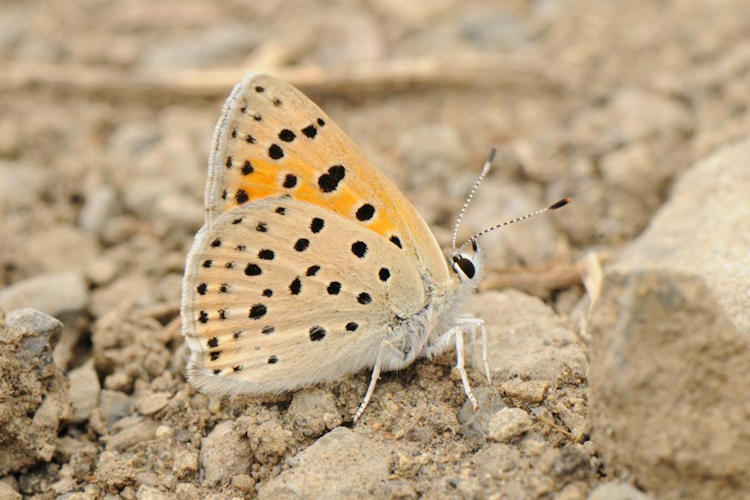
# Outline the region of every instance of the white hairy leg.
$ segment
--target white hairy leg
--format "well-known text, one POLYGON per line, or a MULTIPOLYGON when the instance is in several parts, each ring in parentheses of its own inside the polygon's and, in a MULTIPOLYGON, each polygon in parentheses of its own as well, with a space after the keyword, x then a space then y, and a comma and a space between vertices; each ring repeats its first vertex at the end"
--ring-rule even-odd
POLYGON ((371 379, 365 396, 354 416, 353 421, 356 422, 362 414, 367 406, 371 398, 379 379, 383 357, 385 352, 385 348, 388 343, 384 341, 380 346, 378 352, 371 376, 371 379))
MULTIPOLYGON (((462 316, 457 319, 457 324, 439 337, 435 342, 426 346, 423 352, 427 357, 442 353, 449 347, 451 342, 455 342, 456 356, 456 366, 461 378, 465 393, 475 409, 479 406, 471 388, 465 368, 464 340, 463 336, 466 332, 470 333, 471 359, 473 365, 474 346, 477 328, 481 331, 482 353, 482 360, 487 381, 491 383, 490 373, 487 358, 487 337, 484 321, 478 318, 462 316)), ((354 422, 358 420, 368 405, 379 379, 383 361, 387 348, 395 349, 389 342, 384 341, 380 346, 372 372, 371 379, 364 398, 353 418, 354 422)))
POLYGON ((476 367, 475 358, 476 334, 476 328, 470 328, 469 345, 469 363, 471 367, 476 367))
POLYGON ((395 347, 388 341, 384 340, 380 345, 372 372, 370 382, 364 398, 357 411, 352 421, 356 422, 362 414, 367 406, 375 390, 384 362, 387 370, 394 369, 394 360, 397 360, 395 365, 399 367, 403 367, 404 353, 395 347))
POLYGON ((488 383, 491 383, 491 377, 487 359, 487 335, 484 321, 481 319, 468 316, 460 316, 457 320, 457 324, 460 326, 465 326, 471 329, 471 342, 470 346, 471 350, 470 360, 474 367, 474 340, 477 328, 481 332, 482 351, 482 360, 485 373, 488 383))
POLYGON ((491 384, 491 377, 487 359, 487 336, 486 329, 484 321, 481 321, 480 330, 481 328, 482 350, 482 359, 485 371, 486 376, 489 384, 491 384))
POLYGON ((456 367, 461 377, 465 392, 468 398, 472 403, 475 409, 478 408, 478 404, 470 386, 464 364, 464 351, 463 334, 468 331, 471 332, 471 325, 464 322, 453 327, 443 334, 432 344, 426 347, 425 351, 427 355, 435 355, 444 352, 448 347, 451 342, 455 342, 456 356, 456 367))
POLYGON ((456 353, 456 368, 459 372, 464 388, 466 394, 476 411, 478 408, 478 403, 471 389, 465 369, 464 364, 464 349, 463 336, 465 329, 463 326, 457 326, 448 331, 447 335, 452 333, 455 337, 456 353))

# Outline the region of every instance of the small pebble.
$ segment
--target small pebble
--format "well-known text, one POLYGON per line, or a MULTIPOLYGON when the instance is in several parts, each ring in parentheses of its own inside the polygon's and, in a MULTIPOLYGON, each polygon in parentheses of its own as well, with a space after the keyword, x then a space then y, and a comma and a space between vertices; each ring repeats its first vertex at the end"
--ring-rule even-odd
POLYGON ((164 392, 159 392, 155 393, 149 394, 137 400, 136 405, 139 412, 144 415, 149 415, 157 412, 165 407, 169 401, 171 394, 164 392))
POLYGON ((197 487, 190 483, 179 483, 176 487, 175 492, 177 498, 185 500, 200 500, 200 495, 199 491, 197 487))
POLYGON ((577 441, 580 442, 589 431, 590 427, 586 419, 582 416, 572 411, 568 408, 562 402, 558 402, 555 406, 555 410, 560 419, 566 426, 577 441))
POLYGON ((93 363, 93 358, 84 364, 68 373, 69 385, 69 392, 73 408, 73 415, 70 422, 76 423, 80 423, 88 420, 92 412, 98 405, 100 390, 100 386, 98 376, 93 363))
POLYGON ((0 481, 0 499, 7 500, 22 500, 22 495, 15 490, 11 485, 3 481, 0 481))
POLYGON ((96 498, 95 497, 85 492, 75 492, 70 494, 70 495, 66 497, 66 500, 93 500, 96 498))
POLYGON ((295 393, 292 402, 289 407, 288 414, 294 422, 296 428, 304 435, 309 437, 321 435, 325 431, 341 424, 342 419, 331 393, 317 388, 300 390, 295 393))
POLYGON ((101 230, 113 216, 117 215, 117 203, 115 191, 112 187, 105 185, 99 185, 90 190, 86 196, 86 200, 79 217, 79 226, 86 231, 96 234, 98 234, 101 230))
POLYGON ((605 483, 599 485, 592 490, 588 498, 590 500, 649 500, 653 498, 627 483, 613 481, 605 483))
POLYGON ((109 375, 105 378, 104 383, 105 388, 110 390, 117 391, 123 391, 125 392, 130 390, 132 386, 132 380, 124 371, 119 371, 109 375))
POLYGON ((219 398, 209 398, 208 407, 209 412, 213 414, 218 414, 221 412, 222 404, 221 399, 219 398))
POLYGON ((548 381, 539 381, 535 380, 529 381, 524 381, 517 379, 511 379, 502 383, 500 387, 501 391, 506 395, 526 402, 537 403, 543 402, 550 385, 548 381))
POLYGON ((174 455, 172 469, 179 478, 184 478, 198 471, 199 461, 198 451, 183 448, 178 450, 174 455))
POLYGON ((255 488, 255 480, 250 476, 246 474, 238 474, 232 478, 232 486, 236 489, 241 491, 244 493, 250 493, 254 492, 255 488))
POLYGON ((524 433, 530 429, 532 422, 528 414, 523 410, 519 408, 503 408, 491 417, 489 425, 489 433, 491 440, 499 442, 508 442, 524 433))
POLYGON ((233 421, 225 421, 217 425, 202 441, 200 453, 200 462, 203 472, 203 485, 212 486, 228 482, 234 475, 247 473, 252 462, 252 453, 248 439, 237 430, 233 421))
POLYGON ((249 430, 248 435, 252 451, 258 461, 262 463, 270 463, 275 462, 278 458, 284 454, 291 440, 292 432, 285 430, 277 421, 266 421, 256 428, 249 430))
POLYGON ((105 421, 107 426, 110 427, 118 420, 128 415, 133 405, 131 398, 125 393, 118 391, 105 389, 101 391, 99 398, 99 408, 102 417, 105 421))
POLYGON ((170 426, 166 425, 160 425, 156 428, 155 435, 158 439, 167 439, 171 438, 174 434, 174 430, 170 426))
POLYGON ((165 498, 165 493, 158 488, 150 485, 142 484, 138 488, 136 495, 136 500, 161 500, 165 498))

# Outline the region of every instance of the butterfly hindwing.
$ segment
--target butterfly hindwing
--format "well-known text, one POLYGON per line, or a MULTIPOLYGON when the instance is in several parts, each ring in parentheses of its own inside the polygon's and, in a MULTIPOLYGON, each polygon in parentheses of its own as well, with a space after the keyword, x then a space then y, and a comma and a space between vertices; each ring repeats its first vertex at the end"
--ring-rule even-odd
POLYGON ((197 236, 188 258, 183 290, 183 328, 192 352, 188 375, 195 385, 221 394, 238 393, 256 394, 286 390, 323 380, 329 380, 373 364, 378 347, 397 317, 408 317, 422 308, 426 298, 419 273, 395 245, 359 224, 331 210, 288 197, 274 197, 242 205, 217 215, 197 236))
POLYGON ((268 198, 287 195, 308 204, 326 208, 377 234, 404 253, 402 258, 413 260, 411 264, 436 283, 444 283, 452 278, 441 251, 427 225, 405 197, 360 151, 351 140, 321 109, 291 85, 265 74, 252 74, 237 85, 226 102, 215 131, 206 196, 207 226, 222 213, 268 198))

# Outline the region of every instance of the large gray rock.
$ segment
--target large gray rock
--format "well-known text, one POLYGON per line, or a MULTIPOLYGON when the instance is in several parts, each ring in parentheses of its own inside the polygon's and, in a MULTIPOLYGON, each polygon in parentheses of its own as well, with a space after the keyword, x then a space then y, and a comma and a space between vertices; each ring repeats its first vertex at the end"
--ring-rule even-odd
POLYGON ((9 312, 6 317, 0 310, 0 451, 0 476, 13 472, 24 471, 36 465, 38 461, 46 462, 51 460, 56 449, 60 423, 70 416, 70 407, 65 379, 59 369, 53 364, 52 352, 61 335, 62 325, 58 320, 33 309, 22 309, 9 312))
POLYGON ((593 437, 607 464, 632 470, 639 484, 660 498, 693 497, 750 497, 750 368, 750 151, 750 140, 723 150, 688 170, 675 186, 670 200, 657 214, 644 234, 631 244, 607 272, 591 312, 590 378, 593 437))
POLYGON ((31 308, 24 308, 11 311, 5 316, 5 326, 9 329, 24 334, 22 345, 24 358, 40 360, 40 356, 44 356, 44 363, 52 363, 51 356, 50 346, 54 347, 59 340, 63 329, 63 324, 55 318, 44 313, 31 308))
POLYGON ((389 459, 384 446, 360 435, 347 428, 337 427, 292 459, 292 467, 269 481, 260 485, 258 492, 258 499, 337 498, 366 498, 372 496, 374 490, 388 479, 389 473, 389 459))

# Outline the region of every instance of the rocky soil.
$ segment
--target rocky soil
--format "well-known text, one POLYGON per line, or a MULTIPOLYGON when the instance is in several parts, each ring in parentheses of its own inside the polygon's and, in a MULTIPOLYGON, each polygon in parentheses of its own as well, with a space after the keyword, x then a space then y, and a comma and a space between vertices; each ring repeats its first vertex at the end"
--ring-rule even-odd
POLYGON ((582 0, 308 2, 31 0, 0 4, 0 419, 0 499, 315 498, 562 498, 566 499, 737 498, 750 496, 750 75, 750 17, 742 0, 593 2, 582 0), (369 383, 369 372, 270 399, 220 399, 200 394, 184 381, 186 349, 180 333, 178 308, 185 255, 203 219, 203 191, 212 129, 226 93, 245 72, 260 69, 289 80, 314 98, 413 201, 443 244, 449 244, 451 224, 492 145, 498 146, 498 159, 465 219, 461 236, 569 195, 575 202, 555 213, 487 235, 488 274, 468 310, 487 321, 491 384, 479 369, 469 371, 481 409, 474 413, 464 395, 452 352, 382 377, 369 408, 355 425, 351 419, 369 383))

